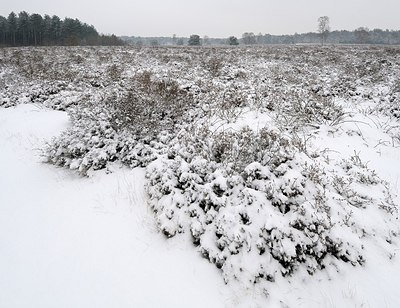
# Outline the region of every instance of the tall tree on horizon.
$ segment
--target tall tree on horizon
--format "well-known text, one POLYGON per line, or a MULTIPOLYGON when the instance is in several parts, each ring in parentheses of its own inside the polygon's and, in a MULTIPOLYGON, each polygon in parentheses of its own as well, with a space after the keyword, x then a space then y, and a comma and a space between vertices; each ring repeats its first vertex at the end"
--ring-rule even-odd
POLYGON ((29 40, 30 18, 29 14, 25 11, 23 11, 18 14, 18 30, 20 37, 20 41, 23 46, 27 45, 29 44, 29 40))
POLYGON ((45 14, 43 20, 43 27, 42 43, 45 45, 51 45, 52 19, 49 15, 45 14))
POLYGON ((17 23, 17 17, 15 13, 13 12, 12 11, 9 15, 7 20, 8 24, 8 31, 10 35, 10 41, 12 46, 16 46, 16 41, 17 23))
POLYGON ((62 22, 60 18, 58 17, 59 16, 53 15, 51 19, 51 27, 50 34, 53 44, 61 44, 61 34, 62 22))
POLYGON ((32 29, 33 41, 35 46, 40 45, 42 44, 43 24, 43 19, 41 15, 35 13, 30 16, 31 27, 32 29))
POLYGON ((6 18, 2 16, 0 16, 0 44, 1 46, 1 43, 5 44, 7 40, 7 31, 8 23, 6 18))
POLYGON ((330 21, 328 16, 323 16, 318 18, 318 32, 320 33, 321 37, 321 42, 323 46, 325 42, 330 30, 330 24, 329 26, 330 21))

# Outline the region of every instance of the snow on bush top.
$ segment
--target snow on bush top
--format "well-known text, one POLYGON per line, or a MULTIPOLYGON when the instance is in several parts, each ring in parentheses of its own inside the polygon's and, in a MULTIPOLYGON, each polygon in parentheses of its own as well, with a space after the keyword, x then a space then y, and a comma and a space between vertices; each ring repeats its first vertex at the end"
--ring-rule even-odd
POLYGON ((344 261, 356 266, 368 261, 363 248, 366 241, 376 241, 384 250, 391 251, 390 246, 396 245, 399 232, 397 200, 390 192, 390 186, 363 162, 358 154, 333 159, 311 142, 314 138, 343 131, 349 136, 362 136, 362 131, 347 130, 346 122, 355 121, 355 111, 368 116, 387 117, 385 124, 376 123, 377 130, 392 140, 392 147, 400 144, 399 113, 399 78, 400 56, 397 48, 313 47, 215 48, 78 48, 2 49, 0 54, 1 84, 0 105, 7 107, 20 103, 34 102, 70 113, 72 126, 47 146, 45 154, 49 162, 77 170, 84 176, 117 160, 131 167, 147 167, 146 186, 149 204, 153 210, 160 230, 169 238, 184 233, 189 234, 203 256, 220 268, 226 283, 235 280, 264 287, 279 276, 293 275, 301 268, 311 274, 344 261))

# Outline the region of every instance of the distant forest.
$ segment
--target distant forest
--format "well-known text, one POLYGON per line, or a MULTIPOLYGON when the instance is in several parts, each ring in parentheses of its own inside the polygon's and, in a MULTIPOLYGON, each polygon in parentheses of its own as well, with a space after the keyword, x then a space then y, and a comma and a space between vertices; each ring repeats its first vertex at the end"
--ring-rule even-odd
MULTIPOLYGON (((400 45, 400 31, 376 29, 372 30, 362 27, 352 31, 343 30, 337 31, 332 31, 327 33, 325 43, 328 44, 373 44, 396 45, 400 45)), ((245 32, 242 37, 237 39, 240 45, 287 44, 321 44, 321 34, 313 32, 299 34, 287 35, 255 34, 251 32, 245 32)), ((140 46, 178 45, 187 45, 190 38, 173 36, 169 37, 153 37, 123 36, 122 39, 131 45, 140 46)), ((228 38, 211 38, 205 35, 201 40, 201 45, 230 45, 232 41, 228 38)))
MULTIPOLYGON (((0 16, 0 47, 17 46, 41 46, 64 45, 68 46, 85 45, 123 45, 127 44, 137 46, 193 45, 238 45, 291 44, 321 44, 321 34, 313 32, 289 35, 275 35, 249 32, 243 33, 241 38, 232 37, 226 38, 211 38, 207 36, 201 38, 197 35, 192 36, 200 38, 195 44, 191 44, 189 38, 173 35, 169 37, 148 37, 128 36, 118 37, 114 35, 100 35, 93 25, 89 25, 77 19, 67 18, 62 19, 56 15, 52 16, 36 14, 31 14, 23 11, 18 14, 12 12, 6 17, 0 16)), ((324 43, 329 44, 377 44, 400 45, 400 31, 375 29, 371 30, 363 26, 353 31, 342 30, 325 33, 324 43)))
MULTIPOLYGON (((353 31, 341 30, 337 30, 326 33, 326 39, 325 43, 330 44, 379 44, 396 45, 400 44, 400 31, 386 30, 376 29, 372 30, 362 27, 353 31)), ((263 35, 261 34, 255 35, 251 33, 244 33, 242 37, 241 42, 245 44, 316 44, 321 43, 321 33, 308 33, 289 35, 273 35, 267 34, 263 35)))
POLYGON ((62 19, 55 15, 51 17, 48 15, 32 14, 22 11, 18 15, 13 12, 10 13, 7 18, 0 16, 0 46, 41 46, 64 45, 70 46, 83 45, 122 45, 125 43, 115 35, 100 35, 94 27, 94 26, 84 23, 77 19, 68 18, 62 19))

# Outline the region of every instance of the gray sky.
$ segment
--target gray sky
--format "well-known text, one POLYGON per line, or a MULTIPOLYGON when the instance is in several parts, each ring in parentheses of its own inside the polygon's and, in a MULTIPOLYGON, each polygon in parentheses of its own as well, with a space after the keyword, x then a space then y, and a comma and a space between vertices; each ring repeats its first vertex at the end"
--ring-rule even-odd
POLYGON ((84 22, 94 25, 99 32, 108 34, 144 36, 188 36, 192 34, 207 35, 211 37, 226 37, 233 35, 240 37, 245 32, 280 34, 289 34, 316 31, 318 17, 326 15, 330 17, 331 30, 353 30, 361 26, 370 28, 393 29, 400 30, 400 0, 277 0, 273 1, 265 0, 146 0, 139 1, 135 0, 71 0, 67 1, 47 0, 3 0, 0 9, 0 14, 6 17, 12 11, 17 13, 24 10, 30 13, 57 15, 62 18, 67 17, 77 18, 84 22))

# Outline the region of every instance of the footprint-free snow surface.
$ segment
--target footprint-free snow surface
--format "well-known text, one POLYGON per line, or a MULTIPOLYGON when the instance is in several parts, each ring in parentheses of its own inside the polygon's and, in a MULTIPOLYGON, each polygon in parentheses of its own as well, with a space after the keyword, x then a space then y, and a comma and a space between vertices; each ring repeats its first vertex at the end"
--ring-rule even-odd
MULTIPOLYGON (((40 149, 45 141, 58 134, 69 125, 66 113, 48 110, 35 105, 28 104, 0 110, 0 307, 245 307, 400 307, 398 288, 400 284, 400 262, 397 250, 392 258, 388 258, 387 253, 372 244, 365 248, 368 255, 368 261, 361 268, 345 264, 341 267, 339 273, 331 269, 319 272, 312 276, 300 273, 285 279, 281 278, 270 285, 269 296, 257 293, 256 289, 242 288, 239 283, 226 286, 217 269, 195 251, 188 239, 181 237, 166 240, 156 229, 152 215, 146 206, 144 187, 144 170, 114 166, 113 173, 97 172, 91 178, 80 177, 74 172, 42 163, 40 149)), ((398 158, 387 152, 378 155, 387 155, 386 163, 382 163, 381 172, 398 185, 399 173, 398 158)), ((350 147, 343 143, 342 148, 350 147)))
POLYGON ((223 307, 226 300, 223 283, 216 268, 211 266, 187 244, 177 241, 167 241, 155 230, 151 213, 145 208, 143 183, 144 171, 121 168, 110 174, 99 173, 90 179, 81 177, 72 172, 41 163, 39 146, 68 126, 67 113, 44 110, 34 105, 20 105, 15 108, 0 109, 0 307, 181 307, 223 307))

